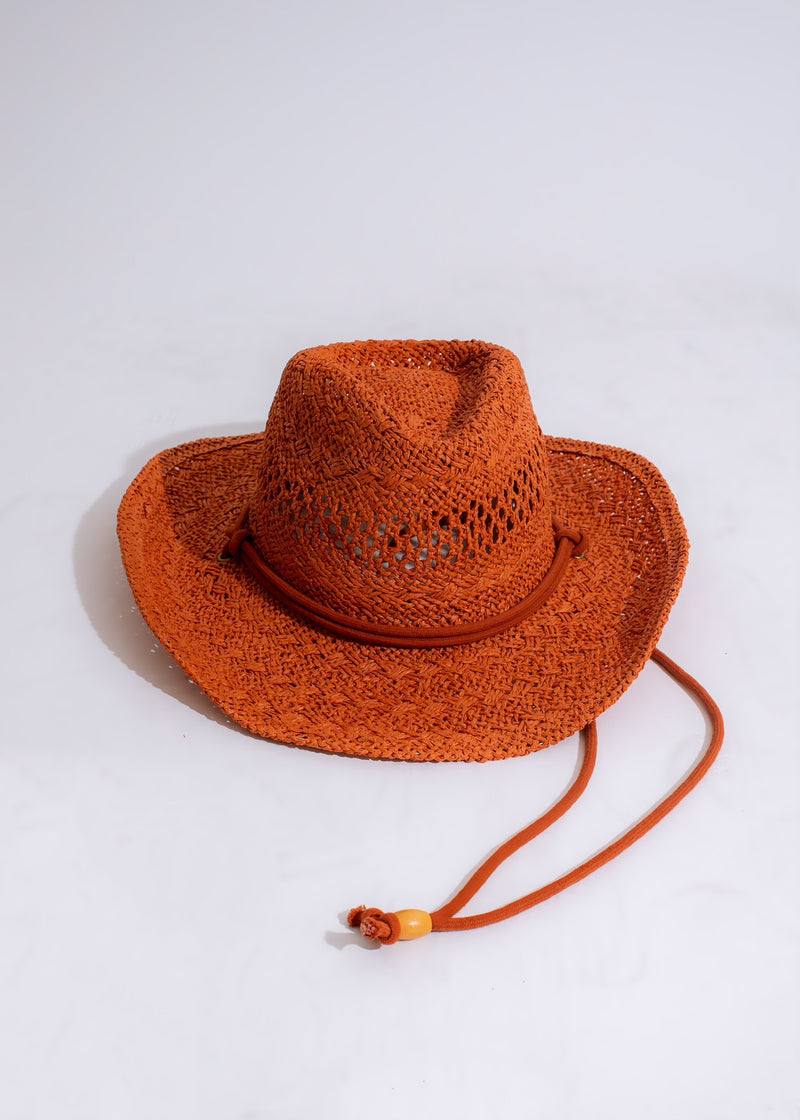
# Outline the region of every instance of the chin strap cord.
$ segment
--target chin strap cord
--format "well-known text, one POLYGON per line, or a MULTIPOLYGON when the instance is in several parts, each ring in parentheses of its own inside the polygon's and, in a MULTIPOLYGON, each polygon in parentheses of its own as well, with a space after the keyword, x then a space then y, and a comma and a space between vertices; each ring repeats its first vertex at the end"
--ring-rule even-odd
POLYGON ((351 910, 348 919, 350 925, 358 929, 369 939, 385 944, 417 938, 427 933, 473 929, 505 920, 542 902, 583 879, 618 856, 643 836, 668 814, 703 778, 717 757, 724 737, 724 725, 720 710, 707 691, 683 669, 656 648, 651 659, 692 694, 708 715, 712 730, 710 740, 702 757, 683 781, 660 803, 620 837, 591 858, 560 878, 506 905, 484 913, 459 917, 455 916, 475 895, 504 860, 547 829, 571 807, 585 790, 595 765, 597 745, 596 725, 593 721, 583 729, 584 754, 580 770, 575 780, 555 805, 546 813, 500 846, 475 872, 450 901, 433 913, 417 910, 402 910, 395 913, 362 906, 351 910))

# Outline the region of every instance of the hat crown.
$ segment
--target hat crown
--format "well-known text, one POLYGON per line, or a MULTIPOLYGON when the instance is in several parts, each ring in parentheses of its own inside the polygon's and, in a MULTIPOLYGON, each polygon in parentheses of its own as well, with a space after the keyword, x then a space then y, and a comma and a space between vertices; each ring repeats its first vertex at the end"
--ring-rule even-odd
POLYGON ((520 363, 510 351, 482 342, 370 342, 321 346, 298 353, 286 366, 267 422, 261 464, 250 505, 250 524, 255 544, 270 566, 294 587, 330 608, 365 620, 402 625, 453 625, 503 612, 524 597, 550 567, 554 549, 548 457, 520 363))

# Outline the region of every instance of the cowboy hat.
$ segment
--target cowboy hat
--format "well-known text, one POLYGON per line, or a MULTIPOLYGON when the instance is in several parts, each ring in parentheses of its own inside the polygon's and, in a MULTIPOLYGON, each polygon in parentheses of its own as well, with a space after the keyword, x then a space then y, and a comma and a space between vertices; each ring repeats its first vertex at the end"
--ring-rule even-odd
POLYGON ((591 723, 622 695, 652 655, 686 570, 689 543, 675 498, 657 468, 634 452, 599 444, 542 435, 518 358, 500 346, 474 341, 369 341, 316 347, 295 355, 286 366, 263 433, 191 442, 156 454, 130 485, 119 508, 118 525, 123 561, 137 604, 158 639, 202 690, 237 723, 261 737, 335 753, 403 760, 486 760, 521 755, 560 741, 591 723))

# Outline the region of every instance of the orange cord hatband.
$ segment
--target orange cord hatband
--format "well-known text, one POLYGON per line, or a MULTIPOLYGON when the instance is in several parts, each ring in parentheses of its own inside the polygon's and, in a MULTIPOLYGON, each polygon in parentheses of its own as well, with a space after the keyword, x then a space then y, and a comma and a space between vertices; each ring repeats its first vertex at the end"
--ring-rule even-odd
POLYGON ((553 527, 556 548, 551 567, 539 583, 524 599, 503 613, 459 625, 432 627, 411 627, 373 623, 334 611, 299 591, 280 576, 269 566, 251 541, 247 521, 248 512, 245 508, 233 526, 223 554, 218 559, 240 558, 263 587, 281 602, 306 620, 338 636, 368 644, 408 648, 433 648, 467 644, 506 630, 522 621, 542 606, 558 585, 571 558, 583 556, 588 548, 588 538, 586 534, 564 526, 554 520, 553 527))

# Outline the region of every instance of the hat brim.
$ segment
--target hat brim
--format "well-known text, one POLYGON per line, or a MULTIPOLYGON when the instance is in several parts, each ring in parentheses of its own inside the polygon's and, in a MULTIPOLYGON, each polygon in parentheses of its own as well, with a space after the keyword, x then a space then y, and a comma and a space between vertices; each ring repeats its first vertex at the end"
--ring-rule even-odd
POLYGON ((269 595, 242 564, 218 560, 228 528, 247 501, 262 451, 263 435, 203 439, 164 451, 150 460, 126 492, 118 512, 118 531, 124 564, 139 610, 156 637, 203 692, 238 724, 257 735, 275 741, 356 756, 419 761, 486 760, 521 755, 563 740, 613 705, 648 661, 680 588, 688 557, 688 539, 675 499, 657 468, 639 455, 607 446, 547 437, 556 518, 589 534, 590 545, 584 558, 573 560, 556 590, 539 611, 512 629, 468 645, 424 650, 377 647, 339 638, 303 621, 269 595))

